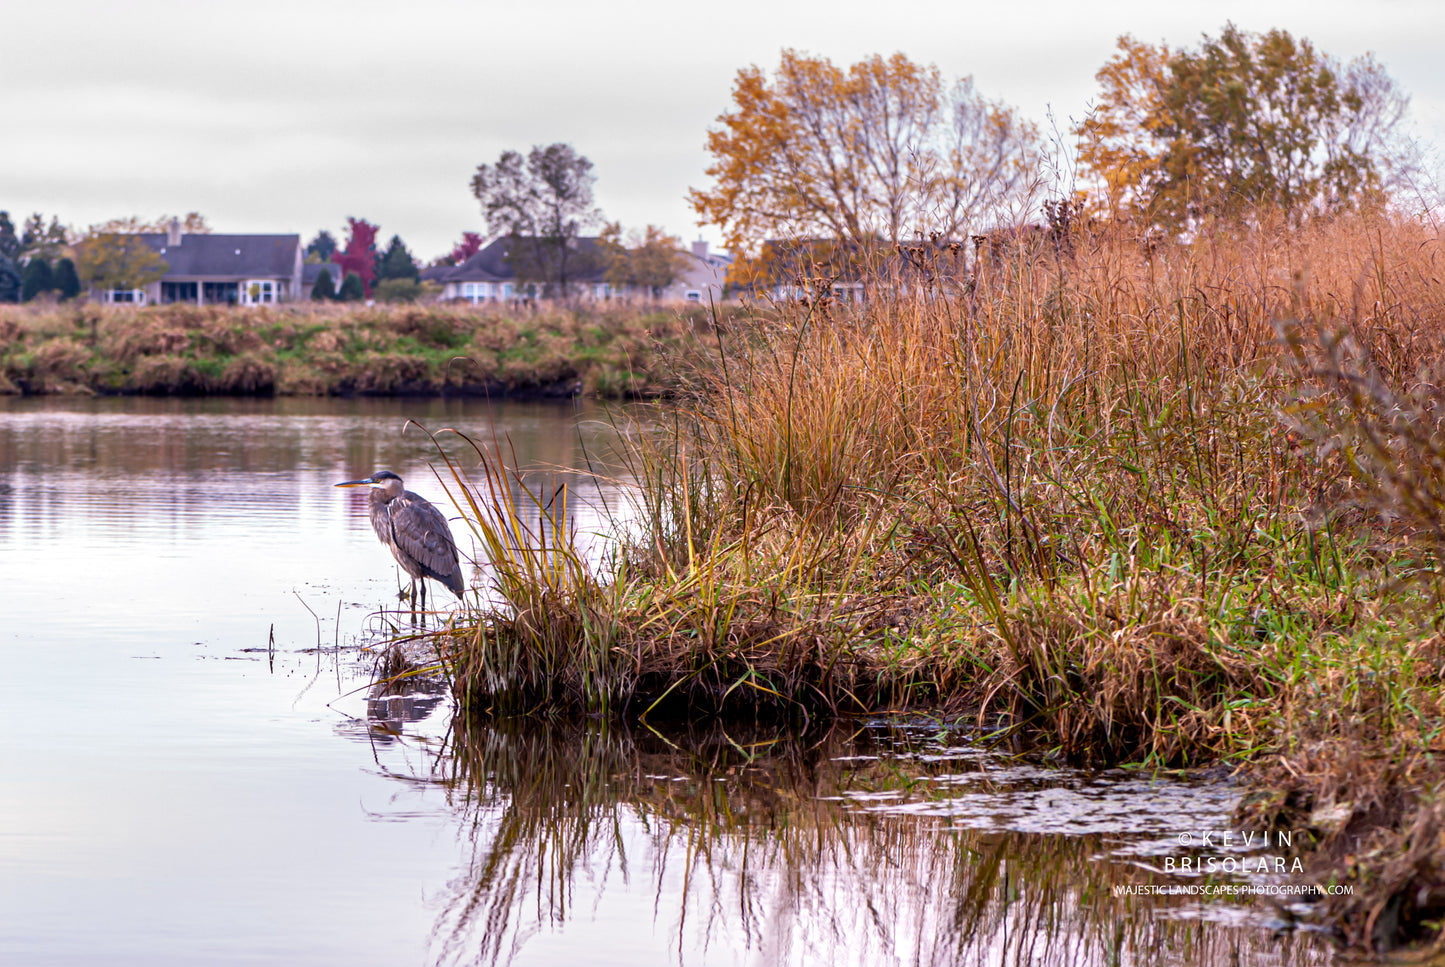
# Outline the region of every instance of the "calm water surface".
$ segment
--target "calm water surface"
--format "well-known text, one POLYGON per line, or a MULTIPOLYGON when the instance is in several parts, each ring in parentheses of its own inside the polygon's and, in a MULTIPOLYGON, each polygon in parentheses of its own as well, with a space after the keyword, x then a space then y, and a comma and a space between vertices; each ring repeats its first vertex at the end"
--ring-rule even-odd
MULTIPOLYGON (((1221 782, 1151 782, 1148 777, 1054 771, 979 749, 967 731, 924 722, 858 722, 801 737, 752 728, 456 727, 440 694, 368 701, 373 643, 394 617, 400 575, 365 520, 364 493, 331 486, 388 467, 445 508, 432 442, 406 420, 507 440, 541 487, 549 470, 607 458, 611 432, 601 410, 580 405, 432 401, 0 400, 0 676, 0 707, 8 713, 0 782, 0 964, 573 964, 1324 963, 1328 952, 1308 934, 1272 935, 1256 905, 1114 895, 1115 885, 1192 882, 1156 872, 1186 830, 1228 829, 1233 792, 1221 782)), ((609 484, 592 495, 616 510, 623 496, 609 484)), ((578 515, 583 529, 604 529, 602 512, 578 515)))

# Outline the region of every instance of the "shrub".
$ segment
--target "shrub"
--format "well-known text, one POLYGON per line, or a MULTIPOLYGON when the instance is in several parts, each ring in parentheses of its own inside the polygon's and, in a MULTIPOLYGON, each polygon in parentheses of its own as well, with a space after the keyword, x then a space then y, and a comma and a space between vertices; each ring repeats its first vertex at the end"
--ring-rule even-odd
POLYGON ((80 294, 82 287, 73 261, 69 258, 61 258, 56 265, 52 280, 52 286, 59 294, 62 301, 70 299, 80 294))
POLYGON ((337 297, 339 301, 348 302, 361 301, 365 296, 364 283, 360 275, 354 272, 348 272, 345 277, 339 290, 337 297))
POLYGON ((310 292, 310 298, 314 301, 329 301, 337 298, 336 288, 330 272, 328 268, 323 267, 320 272, 310 292))
POLYGON ((386 278, 379 282, 373 290, 374 296, 378 302, 417 302, 428 292, 428 285, 412 278, 386 278))

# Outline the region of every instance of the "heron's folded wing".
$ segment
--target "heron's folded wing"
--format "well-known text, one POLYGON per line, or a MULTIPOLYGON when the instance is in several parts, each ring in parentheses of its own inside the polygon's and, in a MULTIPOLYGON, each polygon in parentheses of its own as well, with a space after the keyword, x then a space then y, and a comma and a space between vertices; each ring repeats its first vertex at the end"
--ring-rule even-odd
POLYGON ((389 503, 393 539, 397 547, 436 577, 444 579, 460 572, 459 556, 445 517, 432 504, 409 492, 389 503))

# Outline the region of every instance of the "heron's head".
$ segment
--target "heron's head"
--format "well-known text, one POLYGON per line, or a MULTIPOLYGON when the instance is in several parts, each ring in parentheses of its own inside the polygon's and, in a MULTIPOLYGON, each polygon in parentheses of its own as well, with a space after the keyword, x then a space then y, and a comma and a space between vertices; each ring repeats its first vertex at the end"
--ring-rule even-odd
POLYGON ((399 495, 403 490, 403 482, 401 477, 391 471, 381 470, 367 478, 339 483, 334 486, 341 487, 371 486, 380 488, 399 495))

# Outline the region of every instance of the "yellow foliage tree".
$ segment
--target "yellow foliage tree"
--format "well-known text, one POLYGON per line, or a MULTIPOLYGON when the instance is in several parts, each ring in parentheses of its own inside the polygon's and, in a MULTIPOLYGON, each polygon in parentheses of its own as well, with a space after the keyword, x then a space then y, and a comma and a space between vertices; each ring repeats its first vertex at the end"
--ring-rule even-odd
POLYGON ((753 254, 769 237, 828 237, 863 244, 879 238, 892 241, 934 233, 951 236, 1022 201, 1029 192, 1039 156, 1037 127, 1019 119, 1013 109, 978 95, 968 77, 948 87, 936 67, 917 65, 901 54, 873 57, 844 70, 827 60, 784 49, 780 65, 771 76, 755 65, 739 71, 733 90, 733 109, 720 116, 706 143, 713 160, 706 172, 715 182, 710 190, 691 189, 690 200, 701 221, 718 225, 735 255, 753 254))
POLYGON ((168 264, 161 256, 132 234, 113 232, 101 232, 87 237, 75 246, 75 266, 81 280, 98 289, 139 289, 160 279, 168 269, 168 264))
POLYGON ((1381 198, 1392 183, 1407 177, 1414 151, 1400 129, 1408 101, 1378 63, 1368 57, 1343 65, 1281 29, 1252 35, 1229 24, 1218 38, 1205 37, 1198 50, 1173 50, 1120 37, 1117 54, 1096 73, 1102 89, 1095 111, 1076 127, 1081 165, 1095 177, 1104 213, 1145 227, 1180 232, 1213 217, 1235 218, 1269 210, 1296 221, 1313 212, 1336 211, 1381 198))
POLYGON ((134 215, 110 220, 102 224, 89 226, 88 235, 105 234, 162 234, 167 232, 172 221, 178 221, 183 232, 187 234, 211 234, 211 229, 204 215, 198 212, 192 211, 183 216, 171 215, 162 215, 156 219, 148 221, 140 216, 134 215))
POLYGON ((616 287, 629 286, 645 290, 649 297, 655 298, 680 275, 686 264, 681 240, 655 225, 648 225, 643 233, 632 232, 625 243, 619 221, 606 224, 598 242, 607 266, 605 276, 608 283, 616 287))

